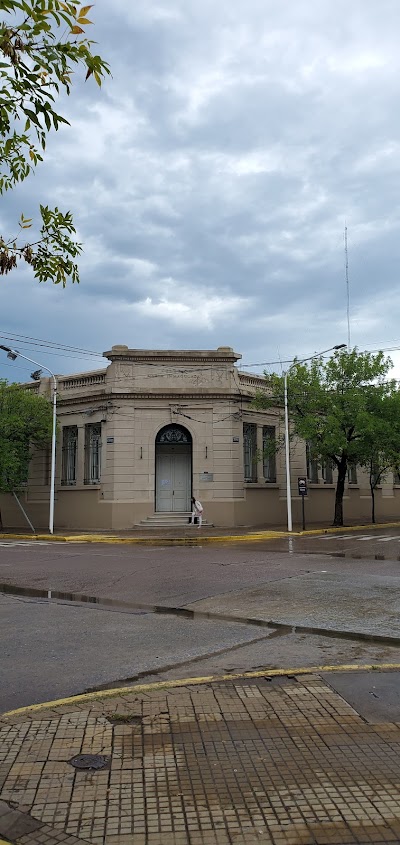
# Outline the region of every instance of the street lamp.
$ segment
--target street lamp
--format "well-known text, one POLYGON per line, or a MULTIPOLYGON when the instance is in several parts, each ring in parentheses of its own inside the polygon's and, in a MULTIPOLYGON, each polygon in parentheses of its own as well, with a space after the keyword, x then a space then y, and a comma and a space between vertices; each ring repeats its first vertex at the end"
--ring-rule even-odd
POLYGON ((291 486, 290 465, 289 432, 288 407, 287 377, 292 367, 299 363, 303 363, 311 360, 331 351, 336 351, 345 347, 347 344, 339 344, 308 357, 294 362, 291 365, 284 373, 284 402, 285 424, 285 459, 286 477, 287 523, 288 533, 293 531, 292 516, 291 486))
MULTIPOLYGON (((55 490, 55 470, 56 448, 56 421, 57 399, 57 382, 56 377, 50 369, 18 351, 0 344, 0 349, 7 352, 7 357, 14 361, 19 357, 23 358, 36 366, 45 370, 50 374, 53 380, 53 404, 52 427, 51 458, 50 504, 49 511, 49 533, 54 534, 54 512, 55 490)), ((31 375, 36 376, 39 370, 31 375)))

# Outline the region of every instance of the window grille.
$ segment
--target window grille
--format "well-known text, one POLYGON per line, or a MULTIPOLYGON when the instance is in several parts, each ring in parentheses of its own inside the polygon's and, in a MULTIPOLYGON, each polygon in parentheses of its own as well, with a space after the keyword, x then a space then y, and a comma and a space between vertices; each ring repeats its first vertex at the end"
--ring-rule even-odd
POLYGON ((351 484, 357 484, 357 468, 355 464, 349 464, 348 467, 348 483, 351 484))
POLYGON ((313 458, 312 451, 312 445, 309 441, 306 444, 306 455, 307 473, 307 477, 310 483, 318 483, 319 479, 318 474, 318 464, 317 460, 313 458))
POLYGON ((76 485, 77 458, 77 450, 78 430, 77 426, 67 426, 63 428, 62 455, 62 474, 61 483, 64 485, 76 485))
POLYGON ((243 428, 244 461, 244 475, 245 481, 252 482, 257 482, 257 428, 256 424, 248 423, 244 423, 243 428))
POLYGON ((276 434, 274 426, 263 426, 263 474, 265 482, 276 483, 276 434))
POLYGON ((321 470, 322 478, 325 484, 333 484, 333 466, 331 461, 325 461, 321 466, 321 470))
POLYGON ((95 484, 100 482, 101 470, 101 423, 94 423, 85 426, 85 463, 84 484, 95 484))
POLYGON ((43 461, 43 481, 44 485, 49 486, 51 482, 51 451, 50 447, 45 447, 43 461))

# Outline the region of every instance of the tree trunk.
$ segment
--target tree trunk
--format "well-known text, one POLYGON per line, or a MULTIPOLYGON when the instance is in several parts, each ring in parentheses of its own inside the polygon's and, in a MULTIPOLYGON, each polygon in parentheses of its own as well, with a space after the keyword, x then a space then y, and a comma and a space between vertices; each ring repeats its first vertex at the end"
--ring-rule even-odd
POLYGON ((344 490, 347 468, 347 458, 343 458, 338 465, 338 476, 335 499, 335 512, 333 526, 343 526, 343 500, 344 490))
POLYGON ((375 486, 372 484, 370 484, 371 496, 371 513, 372 523, 375 524, 375 486))
POLYGON ((3 526, 2 517, 1 508, 0 510, 0 531, 3 531, 3 526))

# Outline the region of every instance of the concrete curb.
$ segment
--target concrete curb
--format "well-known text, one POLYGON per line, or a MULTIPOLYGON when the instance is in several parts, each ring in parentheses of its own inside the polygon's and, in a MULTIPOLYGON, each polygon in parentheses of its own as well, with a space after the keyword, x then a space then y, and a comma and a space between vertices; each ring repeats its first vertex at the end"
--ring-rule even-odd
POLYGON ((49 541, 71 543, 98 543, 132 545, 201 545, 208 543, 241 542, 281 538, 287 536, 292 536, 284 532, 265 531, 249 535, 234 535, 179 537, 129 537, 107 536, 94 534, 74 535, 65 535, 1 534, 0 539, 9 540, 49 541))
POLYGON ((340 534, 358 531, 375 531, 393 527, 400 528, 400 521, 384 523, 312 529, 295 532, 267 530, 236 535, 230 534, 213 536, 200 534, 196 536, 184 537, 130 537, 106 536, 99 534, 66 535, 0 533, 0 540, 20 540, 64 542, 93 543, 144 545, 202 545, 206 543, 224 543, 247 542, 295 537, 302 537, 327 534, 340 534))
POLYGON ((251 672, 204 676, 157 682, 130 686, 77 695, 42 703, 31 705, 6 712, 0 715, 0 721, 27 714, 69 705, 73 707, 74 703, 81 704, 86 702, 105 699, 133 693, 146 693, 159 690, 188 686, 192 686, 236 680, 237 681, 255 678, 281 677, 332 672, 371 671, 393 671, 400 670, 400 663, 374 664, 358 664, 327 665, 274 669, 259 670, 251 672))

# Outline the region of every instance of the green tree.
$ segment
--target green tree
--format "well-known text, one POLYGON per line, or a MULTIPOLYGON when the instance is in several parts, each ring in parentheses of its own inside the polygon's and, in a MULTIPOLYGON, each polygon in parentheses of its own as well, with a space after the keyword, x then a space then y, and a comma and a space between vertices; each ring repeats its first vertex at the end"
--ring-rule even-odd
MULTIPOLYGON (((110 72, 107 63, 92 51, 94 43, 86 38, 84 28, 92 22, 86 17, 92 6, 78 6, 68 0, 0 0, 0 11, 4 18, 0 22, 0 194, 8 191, 27 178, 43 159, 48 133, 69 122, 56 109, 56 102, 61 92, 70 95, 74 66, 82 66, 86 79, 92 76, 100 87, 104 75, 110 72)), ((49 280, 65 285, 68 279, 79 281, 78 269, 74 259, 80 254, 82 247, 74 238, 76 234, 71 211, 64 213, 40 204, 37 232, 28 244, 22 240, 23 230, 31 228, 34 219, 21 216, 16 227, 18 234, 12 236, 0 235, 0 275, 10 273, 22 259, 32 266, 34 275, 41 282, 49 280)))
MULTIPOLYGON (((393 362, 382 354, 360 353, 354 348, 351 352, 339 350, 328 360, 318 357, 307 363, 294 362, 288 380, 288 401, 292 436, 298 437, 310 444, 311 457, 321 463, 332 463, 337 470, 337 482, 333 525, 343 525, 343 498, 348 464, 365 464, 366 456, 377 453, 382 429, 382 414, 386 413, 390 405, 389 398, 398 395, 396 381, 386 379, 393 362)), ((254 404, 261 409, 284 403, 284 378, 275 374, 266 374, 267 393, 258 394, 254 404)), ((397 446, 400 453, 400 439, 397 446)))
POLYGON ((372 522, 375 523, 375 491, 377 487, 385 478, 390 471, 395 471, 399 464, 400 456, 400 394, 395 382, 390 382, 387 386, 387 391, 385 395, 376 397, 376 407, 374 412, 371 416, 371 430, 366 432, 365 443, 365 453, 364 458, 361 457, 359 462, 366 470, 368 474, 371 497, 371 514, 372 522))
MULTIPOLYGON (((21 387, 17 384, 8 384, 6 380, 0 379, 0 492, 19 495, 22 485, 28 480, 29 464, 34 450, 50 443, 52 431, 52 405, 47 399, 21 387)), ((2 524, 0 512, 0 529, 2 524)))

